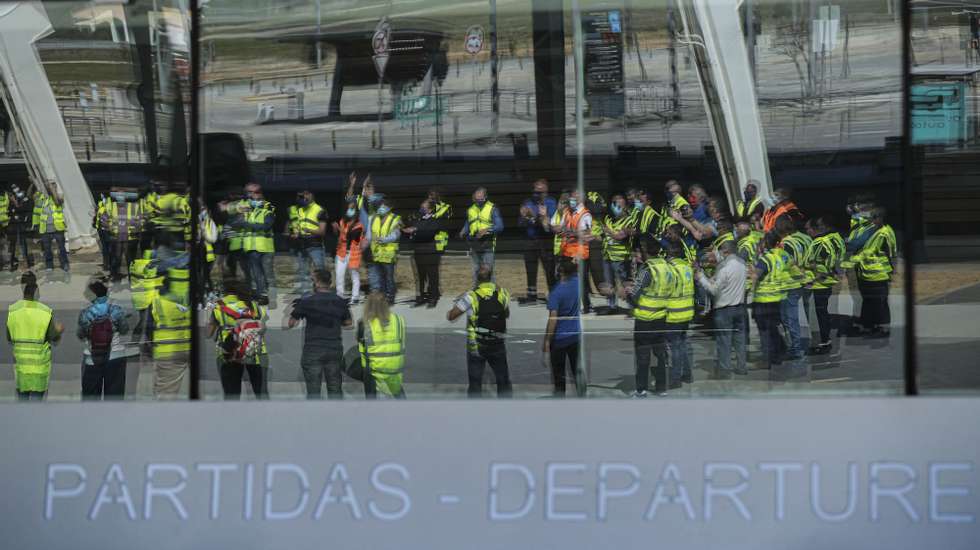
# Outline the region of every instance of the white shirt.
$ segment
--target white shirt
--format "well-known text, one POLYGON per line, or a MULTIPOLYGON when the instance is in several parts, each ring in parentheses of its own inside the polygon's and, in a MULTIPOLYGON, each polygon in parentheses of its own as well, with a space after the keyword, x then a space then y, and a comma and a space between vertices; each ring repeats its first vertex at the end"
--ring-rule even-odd
POLYGON ((698 281, 715 298, 712 305, 714 309, 744 304, 747 272, 747 268, 744 261, 735 254, 731 254, 719 264, 714 277, 709 278, 699 271, 698 281))

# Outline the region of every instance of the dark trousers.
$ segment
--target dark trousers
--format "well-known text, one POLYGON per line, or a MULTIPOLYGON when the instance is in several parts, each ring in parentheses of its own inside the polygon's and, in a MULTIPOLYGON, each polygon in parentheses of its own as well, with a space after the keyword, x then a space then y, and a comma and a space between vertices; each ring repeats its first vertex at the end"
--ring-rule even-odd
POLYGON ((137 257, 137 253, 138 242, 134 240, 128 241, 114 241, 111 243, 110 266, 110 271, 111 275, 114 280, 121 278, 121 265, 129 266, 137 257))
POLYGON ((542 264, 549 291, 556 283, 554 247, 553 237, 548 236, 533 238, 528 238, 525 243, 524 258, 527 281, 527 296, 537 296, 538 262, 542 264))
POLYGON ((580 342, 576 342, 559 347, 552 343, 550 358, 554 390, 552 394, 556 397, 566 397, 566 365, 572 382, 576 389, 576 395, 583 398, 586 394, 587 384, 583 373, 579 372, 578 365, 580 342))
POLYGON ((44 400, 47 392, 25 391, 17 391, 17 396, 18 400, 23 401, 40 401, 44 400))
POLYGON ((830 333, 832 328, 829 307, 829 301, 833 291, 830 287, 826 289, 813 289, 812 292, 814 300, 814 304, 819 330, 821 344, 830 343, 830 333))
POLYGON ((655 390, 659 392, 667 390, 667 362, 666 343, 664 332, 666 325, 665 320, 645 321, 635 319, 634 328, 635 381, 637 391, 646 391, 649 387, 649 379, 651 360, 651 356, 655 356, 658 364, 654 370, 655 390))
POLYGON ((102 267, 104 271, 111 269, 112 261, 112 252, 113 243, 109 231, 101 229, 97 230, 99 241, 99 246, 102 258, 102 267))
POLYGON ((225 400, 239 400, 241 395, 243 374, 247 371, 253 391, 257 399, 267 399, 268 395, 266 383, 266 372, 262 366, 237 362, 220 361, 220 377, 225 400))
POLYGON ((441 254, 435 253, 422 253, 416 252, 414 256, 417 271, 419 296, 431 302, 435 302, 440 296, 440 274, 441 254))
POLYGON ((247 268, 244 263, 244 254, 241 250, 229 251, 226 252, 225 263, 225 271, 228 276, 235 277, 239 269, 247 273, 247 268))
POLYGON ((482 380, 485 367, 489 365, 493 372, 495 378, 498 398, 509 398, 512 394, 512 384, 509 377, 509 371, 505 345, 489 347, 481 347, 476 353, 467 352, 468 387, 467 394, 469 398, 482 398, 482 380))
POLYGON ((30 251, 28 242, 29 228, 22 224, 12 222, 7 228, 7 244, 9 259, 9 267, 11 271, 15 270, 18 266, 17 251, 18 246, 20 247, 22 256, 24 258, 29 269, 33 267, 34 262, 33 255, 30 251))
POLYGON ((585 262, 585 266, 582 290, 583 295, 582 300, 583 306, 587 309, 591 309, 591 288, 593 284, 598 292, 605 279, 601 244, 597 241, 590 241, 589 246, 589 257, 585 262))
POLYGON ((57 248, 61 268, 67 272, 69 269, 69 260, 65 244, 65 232, 55 231, 56 232, 46 233, 40 236, 45 265, 46 269, 53 269, 54 265, 54 257, 53 248, 57 248))
POLYGON ((95 400, 120 398, 124 397, 125 389, 127 359, 123 357, 116 359, 99 361, 91 365, 82 364, 82 400, 95 400))
POLYGON ((274 253, 266 253, 254 251, 248 251, 246 255, 248 267, 249 280, 253 291, 259 296, 268 297, 269 291, 270 283, 274 283, 274 277, 272 269, 274 253))
POLYGON ((302 350, 301 365, 306 386, 307 399, 320 399, 322 384, 325 380, 327 387, 327 394, 329 399, 343 399, 341 365, 344 350, 339 346, 333 348, 329 347, 317 348, 307 346, 302 350))
POLYGON ((766 303, 754 302, 753 307, 753 314, 760 330, 760 338, 766 351, 769 365, 779 365, 786 350, 786 347, 780 332, 781 320, 781 302, 770 302, 766 303))
POLYGON ((859 279, 858 286, 862 299, 860 318, 861 325, 869 329, 873 329, 890 324, 890 308, 888 302, 890 281, 863 281, 859 279))
POLYGON ((687 336, 689 322, 682 323, 668 323, 665 325, 666 331, 666 338, 670 349, 671 363, 671 383, 674 384, 680 383, 683 379, 691 380, 692 374, 689 350, 689 344, 687 336))

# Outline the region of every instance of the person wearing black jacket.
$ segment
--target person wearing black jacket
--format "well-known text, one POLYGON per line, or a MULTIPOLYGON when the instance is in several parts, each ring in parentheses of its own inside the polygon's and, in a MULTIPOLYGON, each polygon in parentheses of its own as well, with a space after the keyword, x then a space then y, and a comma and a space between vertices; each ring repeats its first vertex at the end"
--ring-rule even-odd
POLYGON ((10 211, 9 222, 6 228, 7 241, 10 260, 9 268, 11 272, 18 270, 17 248, 20 247, 28 269, 33 269, 34 260, 28 242, 32 230, 33 202, 26 192, 16 185, 12 183, 9 195, 9 205, 10 211))
POLYGON ((435 204, 430 199, 423 201, 412 225, 401 230, 412 239, 414 246, 414 259, 417 268, 419 295, 414 304, 414 308, 426 304, 428 308, 435 308, 438 302, 440 294, 439 275, 441 260, 441 255, 437 249, 436 236, 442 229, 440 220, 435 217, 435 204))

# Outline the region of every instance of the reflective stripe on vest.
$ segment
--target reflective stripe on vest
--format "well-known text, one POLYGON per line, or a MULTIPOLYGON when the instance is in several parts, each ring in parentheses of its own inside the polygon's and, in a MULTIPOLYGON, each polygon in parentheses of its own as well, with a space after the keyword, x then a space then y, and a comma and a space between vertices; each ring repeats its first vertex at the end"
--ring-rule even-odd
MULTIPOLYGON (((621 240, 617 240, 605 233, 603 240, 603 247, 604 257, 611 261, 626 261, 629 257, 629 240, 628 236, 621 240)), ((631 220, 627 215, 620 218, 611 218, 607 216, 605 220, 605 225, 614 233, 625 230, 629 225, 631 220)))
POLYGON ((47 195, 41 194, 35 194, 35 204, 33 212, 33 224, 41 234, 49 232, 47 225, 47 216, 44 209, 50 209, 53 222, 54 231, 65 231, 66 229, 63 210, 63 206, 56 204, 54 200, 47 195))
POLYGON ((643 321, 650 321, 667 318, 667 302, 671 295, 675 282, 674 269, 663 259, 658 257, 647 261, 646 265, 651 274, 651 283, 642 290, 633 311, 634 318, 643 321))
MULTIPOLYGON (((253 251, 264 253, 270 253, 274 252, 273 228, 269 227, 268 229, 262 229, 256 230, 250 229, 246 229, 243 236, 243 250, 247 252, 253 251)), ((274 216, 274 210, 270 203, 266 202, 261 206, 251 210, 245 215, 245 219, 246 223, 259 225, 265 223, 267 216, 274 216)))
MULTIPOLYGON (((435 204, 434 212, 433 215, 434 219, 445 219, 451 216, 452 212, 451 204, 440 201, 435 204)), ((444 251, 448 244, 449 235, 447 231, 440 231, 436 233, 435 238, 436 250, 440 252, 444 251)))
POLYGON ((562 256, 578 259, 589 259, 589 250, 588 243, 580 241, 578 234, 580 222, 584 216, 589 215, 589 211, 584 207, 579 210, 566 215, 563 220, 562 225, 563 230, 566 234, 562 237, 561 252, 562 256))
POLYGON ((362 232, 362 236, 351 242, 349 248, 349 258, 347 264, 348 269, 356 269, 360 267, 361 251, 360 245, 363 238, 363 228, 356 218, 351 221, 343 219, 339 222, 339 228, 338 243, 336 251, 337 257, 343 259, 348 257, 348 245, 347 241, 349 232, 360 228, 362 232))
POLYGON ((487 298, 499 291, 498 299, 505 309, 510 299, 510 293, 505 289, 499 287, 491 282, 489 283, 482 283, 474 290, 469 292, 472 311, 467 320, 467 349, 472 352, 478 352, 478 331, 487 336, 491 332, 476 326, 479 314, 479 298, 487 298))
POLYGON ((154 325, 152 337, 153 359, 165 359, 185 352, 189 352, 191 348, 191 310, 187 305, 170 299, 171 293, 166 296, 157 296, 152 303, 151 312, 154 325))
POLYGON ((9 222, 9 209, 10 205, 9 196, 5 191, 0 194, 0 226, 6 226, 9 222))
MULTIPOLYGON (((47 377, 50 373, 51 363, 51 346, 46 340, 47 332, 53 316, 50 308, 40 302, 29 300, 21 300, 10 306, 7 321, 7 327, 13 346, 15 372, 18 377, 23 375, 47 377)), ((43 391, 48 387, 45 379, 42 389, 26 389, 20 385, 22 380, 18 379, 18 389, 25 391, 43 391)), ((23 381, 31 385, 32 381, 28 378, 23 381)))
POLYGON ((762 203, 760 197, 754 197, 748 204, 747 209, 744 200, 739 200, 736 204, 736 215, 741 218, 751 215, 762 203))
POLYGON ((158 228, 171 233, 184 233, 189 229, 191 213, 187 196, 176 193, 168 193, 156 198, 151 207, 150 216, 153 222, 158 228))
POLYGON ((373 216, 371 224, 371 243, 372 261, 379 263, 393 263, 397 255, 399 248, 399 240, 388 243, 380 243, 379 239, 386 237, 393 229, 400 220, 400 217, 390 212, 383 219, 378 215, 373 216))
POLYGON ((372 374, 389 375, 399 375, 403 372, 404 361, 405 327, 403 317, 390 312, 388 322, 386 327, 377 319, 372 319, 364 328, 364 341, 358 345, 361 353, 362 364, 369 368, 372 374))
POLYGON ((786 265, 789 261, 788 253, 778 247, 765 252, 761 258, 767 269, 766 275, 759 281, 755 290, 754 298, 754 302, 759 303, 767 303, 778 302, 786 298, 786 293, 784 287, 785 283, 783 279, 786 265))
POLYGON ((669 262, 674 271, 675 275, 673 290, 670 297, 667 301, 667 312, 666 319, 667 323, 680 323, 692 321, 694 314, 694 288, 693 271, 691 265, 686 259, 678 258, 672 258, 669 262))
POLYGON ((294 205, 289 207, 289 219, 290 229, 300 236, 312 236, 313 232, 319 229, 320 223, 319 219, 323 208, 318 204, 314 202, 304 207, 294 205))
POLYGON ((859 279, 867 281, 888 281, 893 270, 891 260, 897 253, 897 245, 895 233, 890 226, 884 225, 877 229, 855 258, 856 272, 859 279))
MULTIPOLYGON (((128 202, 124 204, 126 213, 124 220, 127 226, 127 240, 137 240, 139 236, 142 215, 140 207, 137 203, 128 202)), ((107 213, 109 221, 108 230, 113 237, 118 237, 120 233, 119 226, 120 222, 119 217, 119 204, 113 202, 107 213)))
MULTIPOLYGON (((492 213, 495 205, 490 201, 486 201, 481 209, 475 203, 469 207, 467 211, 467 220, 469 224, 469 233, 470 237, 475 237, 480 230, 486 230, 491 231, 493 228, 493 218, 492 213)), ((493 235, 491 241, 491 249, 495 247, 496 241, 496 235, 493 235)))

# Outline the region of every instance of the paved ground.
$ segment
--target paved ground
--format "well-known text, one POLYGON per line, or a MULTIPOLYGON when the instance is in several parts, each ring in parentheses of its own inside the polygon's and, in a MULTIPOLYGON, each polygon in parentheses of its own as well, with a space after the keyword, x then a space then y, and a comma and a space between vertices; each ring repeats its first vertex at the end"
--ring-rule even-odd
MULTIPOLYGON (((902 373, 903 339, 902 296, 892 296, 893 334, 887 341, 845 337, 834 344, 840 353, 809 363, 808 376, 794 383, 770 382, 768 370, 752 370, 749 375, 727 382, 705 380, 714 358, 714 345, 709 327, 696 327, 691 334, 695 360, 695 383, 671 394, 677 397, 704 396, 743 396, 763 394, 894 394, 903 392, 902 373)), ((395 310, 405 316, 409 329, 408 343, 407 392, 413 397, 464 398, 467 380, 464 358, 464 320, 449 324, 444 318, 450 302, 445 299, 436 310, 414 309, 401 302, 395 310)), ((957 355, 971 345, 971 317, 975 318, 977 307, 966 305, 918 306, 922 350, 942 360, 942 367, 929 367, 928 383, 948 387, 980 387, 980 379, 966 360, 976 356, 957 355)), ((624 316, 585 316, 583 320, 590 397, 621 398, 633 390, 632 322, 624 316)), ((41 299, 53 307, 66 328, 64 340, 55 348, 51 399, 78 399, 79 392, 81 345, 74 335, 84 282, 95 267, 76 261, 76 273, 68 279, 58 271, 42 274, 41 299)), ((536 398, 550 396, 550 371, 542 362, 540 346, 547 313, 543 306, 520 307, 514 302, 509 327, 508 355, 517 397, 536 398)), ((282 329, 284 305, 292 296, 281 293, 278 307, 272 310, 268 338, 272 379, 271 394, 276 399, 302 398, 304 391, 299 363, 303 331, 282 329)), ((152 364, 134 348, 128 378, 128 398, 147 399, 152 397, 152 364)), ((211 343, 205 345, 202 377, 204 394, 211 399, 221 396, 211 343)), ((9 345, 0 345, 0 399, 13 395, 13 380, 9 345)), ((0 307, 6 308, 17 297, 16 277, 6 273, 0 276, 0 307)), ((347 392, 358 399, 362 393, 358 383, 347 379, 347 392)), ((123 287, 113 294, 118 303, 129 304, 129 292, 123 287)), ((751 335, 750 360, 759 358, 754 327, 751 335)), ((849 295, 838 296, 841 312, 850 306, 849 295)), ((353 334, 346 333, 345 346, 353 345, 353 334)), ((486 392, 492 394, 491 378, 488 371, 486 392)), ((406 301, 411 293, 402 292, 398 299, 406 301)))

